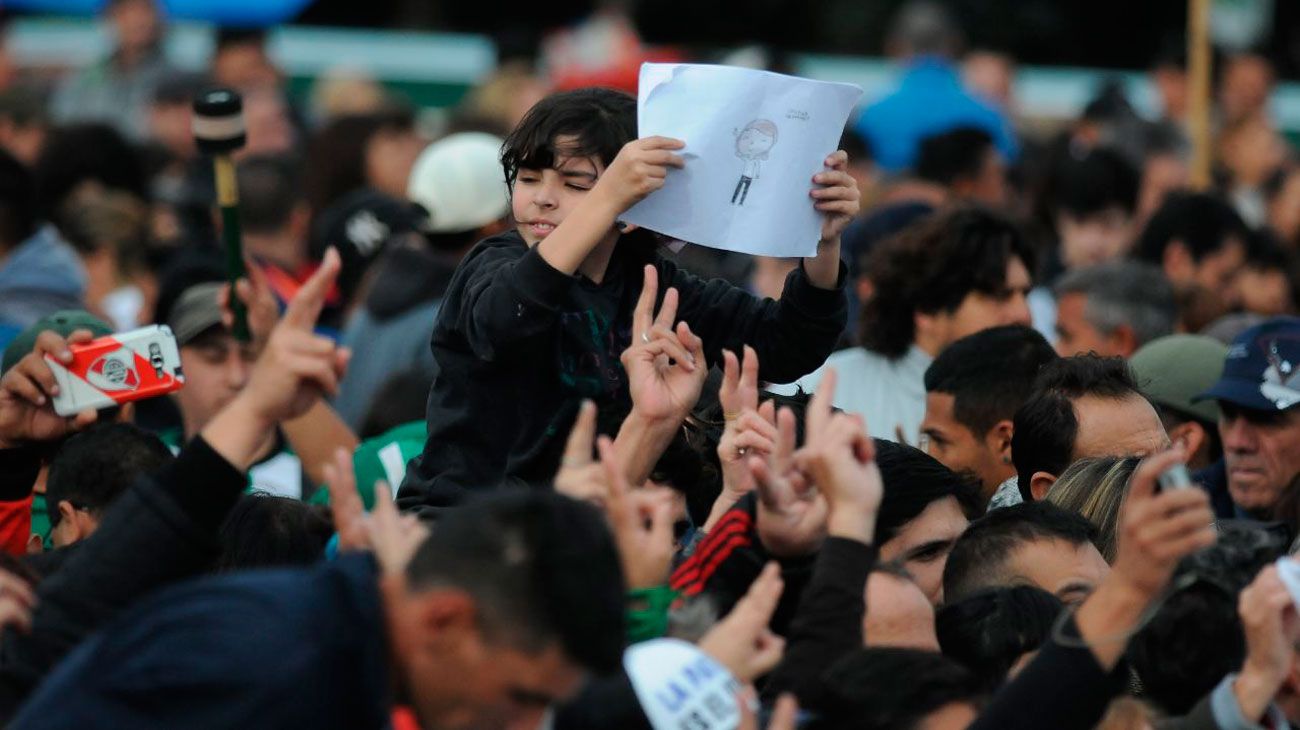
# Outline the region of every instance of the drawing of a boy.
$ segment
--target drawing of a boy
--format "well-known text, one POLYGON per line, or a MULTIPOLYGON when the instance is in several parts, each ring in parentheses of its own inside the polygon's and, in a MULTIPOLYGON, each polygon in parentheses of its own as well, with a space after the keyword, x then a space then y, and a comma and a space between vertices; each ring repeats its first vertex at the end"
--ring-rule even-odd
POLYGON ((736 138, 736 155, 746 163, 731 199, 732 204, 743 205, 752 181, 760 176, 760 161, 767 159, 769 152, 777 141, 778 129, 774 122, 764 119, 758 119, 749 122, 736 138))

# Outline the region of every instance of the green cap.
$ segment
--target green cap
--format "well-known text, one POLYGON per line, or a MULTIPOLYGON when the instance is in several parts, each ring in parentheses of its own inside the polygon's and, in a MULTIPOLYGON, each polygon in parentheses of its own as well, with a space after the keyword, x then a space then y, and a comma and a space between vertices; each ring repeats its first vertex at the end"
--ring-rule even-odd
POLYGON ((1217 423, 1220 415, 1217 403, 1212 400, 1193 402, 1194 398, 1212 387, 1220 377, 1229 348, 1217 340, 1207 336, 1178 334, 1159 338, 1148 343, 1130 357, 1130 365, 1140 386, 1149 399, 1158 405, 1174 409, 1207 423, 1217 423))
POLYGON ((83 310, 62 310, 47 316, 22 332, 5 348, 0 373, 6 372, 34 349, 38 335, 46 331, 54 331, 65 338, 76 330, 85 329, 91 331, 96 338, 114 333, 113 328, 98 318, 83 310))

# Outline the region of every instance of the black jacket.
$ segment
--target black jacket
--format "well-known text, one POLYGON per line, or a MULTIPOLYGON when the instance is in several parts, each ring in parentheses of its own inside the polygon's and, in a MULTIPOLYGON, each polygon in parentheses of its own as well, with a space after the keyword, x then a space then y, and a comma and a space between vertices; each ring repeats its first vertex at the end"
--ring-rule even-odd
POLYGON ((746 343, 756 348, 765 381, 788 382, 816 369, 830 353, 846 322, 842 265, 837 290, 817 289, 800 267, 789 275, 781 301, 761 300, 723 281, 702 281, 656 254, 646 254, 634 243, 619 243, 601 284, 555 270, 514 231, 481 241, 459 266, 447 292, 430 342, 437 367, 427 405, 428 440, 422 454, 411 461, 398 496, 401 508, 428 512, 457 503, 466 489, 513 483, 546 483, 553 477, 581 399, 588 398, 614 413, 628 409, 627 377, 618 358, 632 340, 631 317, 643 281, 642 265, 652 263, 659 271, 660 301, 668 286, 676 287, 680 296, 678 314, 704 342, 707 363, 719 362, 722 348, 738 350, 746 343))
POLYGON ((179 457, 153 477, 141 478, 108 508, 98 529, 58 569, 38 586, 38 604, 29 634, 6 630, 0 640, 0 723, 13 716, 15 709, 69 651, 136 601, 157 588, 201 574, 211 566, 218 552, 217 535, 220 526, 246 486, 246 478, 198 437, 182 451, 179 457))

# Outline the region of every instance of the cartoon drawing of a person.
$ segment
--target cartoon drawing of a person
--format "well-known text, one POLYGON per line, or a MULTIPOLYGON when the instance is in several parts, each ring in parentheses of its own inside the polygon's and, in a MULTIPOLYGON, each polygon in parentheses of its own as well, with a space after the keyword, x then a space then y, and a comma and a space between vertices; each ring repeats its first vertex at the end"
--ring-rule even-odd
POLYGON ((752 181, 760 176, 760 161, 767 159, 769 152, 777 141, 778 129, 774 122, 764 119, 758 119, 749 122, 736 136, 736 156, 744 161, 745 165, 731 200, 732 204, 743 205, 752 181))

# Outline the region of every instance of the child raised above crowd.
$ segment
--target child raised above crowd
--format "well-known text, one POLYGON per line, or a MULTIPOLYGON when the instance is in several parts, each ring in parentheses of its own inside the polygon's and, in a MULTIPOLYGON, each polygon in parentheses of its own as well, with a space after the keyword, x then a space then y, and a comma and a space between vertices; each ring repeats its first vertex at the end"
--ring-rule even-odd
MULTIPOLYGON (((636 138, 636 100, 624 94, 601 88, 554 94, 536 105, 506 140, 501 157, 517 230, 482 240, 460 265, 447 292, 431 342, 437 367, 427 405, 428 439, 422 454, 412 460, 398 498, 403 509, 425 510, 455 504, 466 490, 512 483, 546 483, 559 467, 567 433, 584 398, 603 409, 628 403, 628 378, 618 359, 634 338, 661 346, 660 354, 693 368, 720 362, 722 350, 752 346, 761 358, 764 380, 789 382, 819 367, 832 350, 846 322, 839 235, 859 209, 859 193, 840 151, 824 159, 825 169, 810 177, 810 202, 825 217, 816 254, 790 273, 779 301, 761 300, 723 281, 701 281, 659 254, 655 235, 618 222, 625 210, 664 185, 667 176, 685 165, 682 141, 660 137, 636 138), (643 285, 656 293, 657 310, 677 313, 635 333, 632 313, 643 285)), ((675 426, 668 422, 643 424, 670 439, 675 426)))

